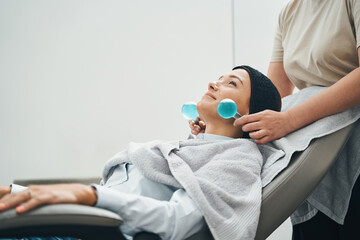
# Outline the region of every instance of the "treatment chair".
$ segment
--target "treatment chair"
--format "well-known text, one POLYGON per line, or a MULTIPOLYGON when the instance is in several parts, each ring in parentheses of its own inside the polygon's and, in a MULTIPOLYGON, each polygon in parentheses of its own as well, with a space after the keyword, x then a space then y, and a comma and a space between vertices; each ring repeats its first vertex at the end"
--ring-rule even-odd
MULTIPOLYGON (((354 124, 331 134, 321 138, 313 140, 309 146, 305 151, 295 153, 292 158, 287 168, 282 171, 276 178, 263 189, 261 212, 255 240, 266 239, 282 222, 286 220, 299 205, 304 202, 324 176, 334 161, 349 137, 354 124)), ((119 226, 122 222, 121 217, 114 213, 106 210, 93 207, 69 204, 59 204, 43 206, 21 215, 16 215, 14 209, 0 213, 0 238, 11 237, 38 236, 72 236, 86 240, 99 239, 120 240, 124 238, 119 230, 119 226)), ((202 239, 213 239, 208 229, 204 230, 188 238, 189 240, 202 239)), ((140 233, 133 239, 160 239, 156 235, 149 233, 140 233)), ((18 181, 19 184, 27 184, 30 182, 24 182, 18 181)), ((34 183, 45 183, 40 181, 34 183)), ((73 182, 76 180, 69 180, 73 182)))

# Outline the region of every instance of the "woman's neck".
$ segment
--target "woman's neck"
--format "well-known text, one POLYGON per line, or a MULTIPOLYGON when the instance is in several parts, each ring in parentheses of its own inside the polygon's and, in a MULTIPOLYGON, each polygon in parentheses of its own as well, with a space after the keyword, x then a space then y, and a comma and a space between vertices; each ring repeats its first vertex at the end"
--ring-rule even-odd
POLYGON ((231 124, 232 125, 218 124, 210 124, 206 123, 206 126, 205 133, 223 136, 234 138, 241 138, 243 134, 241 127, 236 127, 231 124))

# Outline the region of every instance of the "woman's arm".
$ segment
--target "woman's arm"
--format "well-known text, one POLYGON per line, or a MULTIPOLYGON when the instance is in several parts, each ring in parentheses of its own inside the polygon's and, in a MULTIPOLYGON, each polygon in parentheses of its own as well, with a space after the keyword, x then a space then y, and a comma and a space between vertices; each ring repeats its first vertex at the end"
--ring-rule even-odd
POLYGON ((10 187, 0 187, 0 193, 6 194, 0 200, 0 212, 17 206, 16 210, 19 214, 28 211, 37 206, 45 204, 68 203, 73 203, 94 206, 107 209, 119 214, 125 220, 120 229, 126 234, 133 234, 140 231, 145 231, 157 233, 164 239, 184 239, 198 231, 206 224, 202 214, 193 201, 183 189, 176 190, 169 201, 162 201, 138 195, 125 193, 116 190, 101 186, 96 186, 99 195, 97 195, 93 187, 80 184, 57 184, 53 185, 37 185, 29 186, 28 189, 10 195, 10 187), (166 219, 166 220, 159 223, 159 219, 166 219))
MULTIPOLYGON (((360 68, 356 68, 351 72, 327 89, 316 95, 304 102, 285 112, 277 112, 268 110, 254 114, 244 116, 235 121, 234 125, 237 126, 242 125, 242 130, 250 133, 250 137, 254 139, 256 143, 263 144, 282 137, 289 133, 309 124, 317 120, 346 110, 360 104, 360 68)), ((279 87, 279 91, 282 91, 283 96, 288 93, 289 88, 283 83, 284 85, 279 87)), ((358 55, 360 55, 360 51, 358 48, 358 55)))
MULTIPOLYGON (((26 190, 12 194, 7 194, 3 196, 0 200, 0 211, 2 211, 15 207, 18 213, 22 213, 41 205, 47 204, 64 203, 72 203, 92 206, 96 203, 97 199, 96 191, 93 187, 81 184, 56 184, 52 185, 30 185, 26 190)), ((5 191, 9 191, 6 188, 5 191)))
POLYGON ((95 206, 101 208, 109 210, 120 215, 124 221, 120 228, 124 234, 131 235, 141 231, 152 232, 159 235, 163 239, 184 239, 201 230, 205 224, 203 215, 198 208, 195 203, 188 195, 185 190, 181 189, 176 190, 169 201, 159 200, 144 196, 123 192, 103 186, 95 185, 98 193, 98 201, 95 206))

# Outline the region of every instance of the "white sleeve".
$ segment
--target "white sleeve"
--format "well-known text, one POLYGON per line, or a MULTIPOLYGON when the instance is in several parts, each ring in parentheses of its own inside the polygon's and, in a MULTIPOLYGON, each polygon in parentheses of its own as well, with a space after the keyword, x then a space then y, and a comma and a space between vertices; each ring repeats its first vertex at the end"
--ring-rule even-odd
POLYGON ((169 202, 173 204, 175 211, 175 228, 173 231, 171 239, 172 240, 184 239, 189 237, 202 229, 206 224, 203 215, 198 208, 195 203, 188 195, 185 190, 181 189, 175 191, 169 202))
POLYGON ((19 192, 24 190, 28 188, 20 185, 14 184, 9 185, 11 186, 11 192, 10 192, 11 194, 19 192))
POLYGON ((170 201, 161 201, 146 197, 122 192, 102 186, 96 185, 91 185, 97 189, 98 199, 96 207, 107 209, 118 214, 123 218, 124 222, 120 227, 121 231, 125 234, 129 235, 133 235, 138 232, 143 231, 152 232, 159 235, 163 239, 180 240, 192 235, 201 229, 205 224, 203 216, 195 204, 185 191, 181 189, 175 191, 170 201))

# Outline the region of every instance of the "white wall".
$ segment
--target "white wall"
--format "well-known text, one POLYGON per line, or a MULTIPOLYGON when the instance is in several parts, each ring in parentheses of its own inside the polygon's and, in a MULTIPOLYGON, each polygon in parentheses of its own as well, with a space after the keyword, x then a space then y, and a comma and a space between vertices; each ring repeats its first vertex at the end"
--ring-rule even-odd
POLYGON ((187 0, 180 1, 158 0, 140 0, 134 1, 60 0, 56 1, 42 0, 22 1, 0 0, 0 185, 8 184, 14 179, 100 176, 105 161, 115 153, 125 148, 129 141, 143 142, 155 139, 175 139, 186 138, 189 132, 187 121, 179 114, 182 103, 191 100, 199 100, 207 88, 207 83, 232 68, 231 25, 231 1, 187 0))
POLYGON ((245 0, 234 0, 234 57, 236 65, 245 64, 250 65, 255 67, 259 70, 266 74, 271 55, 273 43, 273 38, 278 20, 278 15, 282 7, 288 0, 259 0, 255 1, 245 0))

